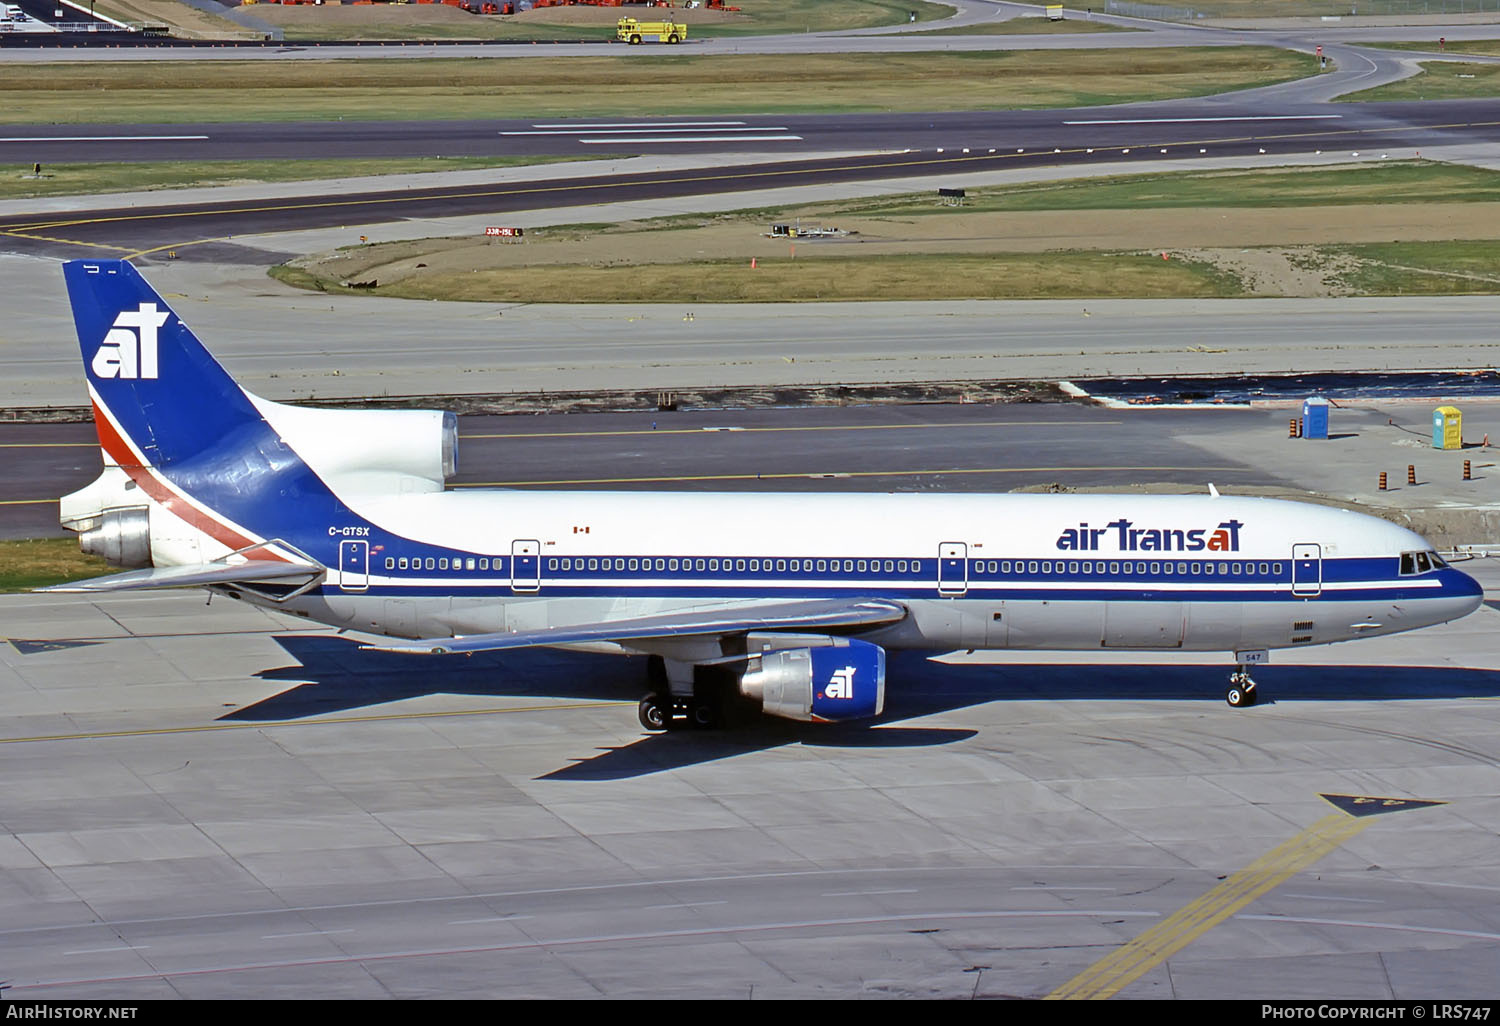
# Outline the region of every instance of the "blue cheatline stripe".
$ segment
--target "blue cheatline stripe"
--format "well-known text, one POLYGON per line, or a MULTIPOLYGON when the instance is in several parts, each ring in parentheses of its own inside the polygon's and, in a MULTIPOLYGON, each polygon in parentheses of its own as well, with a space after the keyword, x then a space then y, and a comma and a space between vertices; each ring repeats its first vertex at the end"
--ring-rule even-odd
MULTIPOLYGON (((519 591, 512 588, 508 579, 469 583, 430 582, 405 585, 376 580, 354 593, 386 597, 463 597, 618 598, 709 598, 727 600, 780 599, 877 598, 903 600, 942 598, 933 581, 915 589, 850 585, 821 587, 767 586, 759 582, 730 583, 716 582, 698 585, 640 584, 565 585, 544 580, 539 588, 519 591)), ((1324 589, 1318 596, 1293 595, 1289 586, 1265 591, 1224 589, 1172 591, 1120 588, 1096 589, 974 588, 953 597, 976 601, 1010 601, 1035 600, 1060 601, 1241 602, 1248 603, 1363 600, 1408 601, 1448 597, 1450 593, 1444 588, 1415 589, 1377 585, 1341 590, 1324 589)), ((328 594, 345 594, 336 584, 324 588, 328 594)))
MULTIPOLYGON (((937 589, 937 560, 847 559, 852 563, 866 562, 867 570, 801 569, 802 565, 847 561, 796 557, 596 557, 547 557, 535 558, 520 574, 529 580, 539 577, 546 587, 619 586, 655 586, 671 588, 734 587, 937 589), (721 570, 697 569, 700 558, 707 565, 710 558, 720 563, 721 570), (906 562, 908 571, 884 570, 884 564, 906 562), (755 571, 747 569, 752 561, 771 568, 755 571), (626 569, 612 568, 618 559, 626 569), (589 560, 600 565, 589 570, 589 560)), ((1292 583, 1291 560, 1257 559, 1210 561, 1171 561, 1172 572, 1164 572, 1166 560, 1087 560, 1091 566, 1104 565, 1104 573, 1083 573, 1080 560, 1028 560, 977 560, 943 575, 945 584, 974 590, 1035 591, 1108 588, 1135 591, 1187 586, 1193 593, 1243 590, 1250 586, 1287 589, 1292 583), (1012 566, 1011 573, 987 571, 990 564, 1012 566), (1194 565, 1227 572, 1191 572, 1194 565), (1143 566, 1143 572, 1124 571, 1124 566, 1143 566), (1189 568, 1187 573, 1175 572, 1179 562, 1189 568), (1243 567, 1239 574, 1232 573, 1236 563, 1243 567)), ((398 556, 388 556, 384 544, 371 547, 370 573, 394 578, 408 574, 457 583, 479 579, 509 578, 506 557, 473 557, 451 549, 421 551, 444 552, 442 556, 403 557, 424 564, 401 568, 398 556), (484 569, 467 567, 467 560, 488 562, 484 569)), ((1321 560, 1321 585, 1326 588, 1345 584, 1401 581, 1414 596, 1428 591, 1414 582, 1435 580, 1439 571, 1400 579, 1395 556, 1331 560, 1321 560)))

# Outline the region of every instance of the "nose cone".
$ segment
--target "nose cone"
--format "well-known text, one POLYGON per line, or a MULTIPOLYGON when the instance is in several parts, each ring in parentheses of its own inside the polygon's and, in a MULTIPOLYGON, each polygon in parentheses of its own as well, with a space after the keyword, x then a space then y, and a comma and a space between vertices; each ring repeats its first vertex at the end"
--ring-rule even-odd
POLYGON ((1457 619, 1476 611, 1483 602, 1483 588, 1475 579, 1464 573, 1450 568, 1444 569, 1443 593, 1446 600, 1445 604, 1451 612, 1445 619, 1457 619))

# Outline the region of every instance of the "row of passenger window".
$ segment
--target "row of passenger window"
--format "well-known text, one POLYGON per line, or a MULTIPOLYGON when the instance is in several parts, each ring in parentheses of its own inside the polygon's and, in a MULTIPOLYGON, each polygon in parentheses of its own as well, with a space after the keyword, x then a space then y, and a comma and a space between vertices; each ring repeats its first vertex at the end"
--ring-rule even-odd
MULTIPOLYGON (((454 558, 427 558, 385 557, 385 570, 422 570, 446 570, 450 569, 457 570, 476 570, 487 571, 491 569, 491 559, 482 557, 454 558)), ((494 571, 503 571, 503 559, 496 557, 493 562, 494 571)))
POLYGON ((548 557, 548 572, 591 571, 601 572, 624 571, 758 573, 869 573, 904 574, 921 572, 923 562, 919 560, 811 559, 711 558, 706 557, 690 558, 592 558, 548 557))
POLYGON ((975 562, 975 574, 999 576, 1012 575, 1121 575, 1265 576, 1280 577, 1284 565, 1279 562, 1226 562, 1064 561, 980 561, 975 562))
MULTIPOLYGON (((547 557, 548 572, 627 572, 840 573, 922 574, 922 560, 707 558, 547 557)), ((1046 561, 976 560, 971 565, 974 576, 1105 575, 1281 576, 1281 562, 1244 562, 1046 561)), ((445 570, 490 571, 492 561, 486 557, 449 558, 441 557, 409 558, 385 557, 386 570, 445 570)), ((493 559, 493 570, 504 572, 503 559, 493 559)))

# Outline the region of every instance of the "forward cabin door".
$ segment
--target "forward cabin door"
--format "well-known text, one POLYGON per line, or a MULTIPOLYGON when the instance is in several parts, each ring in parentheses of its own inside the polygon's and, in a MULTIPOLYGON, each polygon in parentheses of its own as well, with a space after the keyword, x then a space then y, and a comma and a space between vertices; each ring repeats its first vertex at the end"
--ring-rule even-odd
POLYGON ((1318 544, 1294 544, 1292 560, 1292 592, 1295 597, 1313 597, 1320 594, 1322 581, 1321 548, 1318 544))

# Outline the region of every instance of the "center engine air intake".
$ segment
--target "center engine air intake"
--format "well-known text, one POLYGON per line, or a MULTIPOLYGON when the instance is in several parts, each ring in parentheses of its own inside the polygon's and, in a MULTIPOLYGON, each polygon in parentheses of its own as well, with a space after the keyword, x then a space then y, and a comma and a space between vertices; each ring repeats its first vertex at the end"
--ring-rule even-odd
POLYGON ((830 644, 806 648, 787 649, 763 653, 740 678, 740 693, 753 701, 758 701, 766 714, 804 722, 836 722, 874 717, 883 713, 885 685, 885 652, 880 646, 855 639, 829 638, 830 644))
POLYGON ((147 507, 126 507, 104 510, 96 517, 66 525, 78 531, 80 548, 84 553, 104 558, 110 565, 125 568, 142 568, 152 565, 149 511, 147 507))
POLYGON ((456 414, 447 411, 322 409, 290 406, 252 397, 255 405, 270 425, 325 481, 347 489, 403 493, 440 490, 457 473, 458 431, 456 414))

